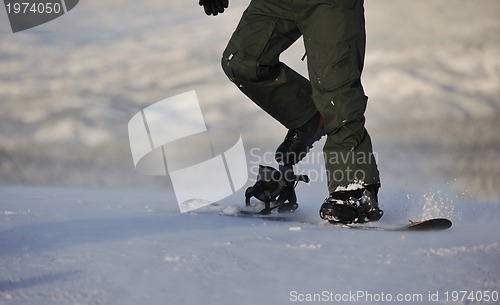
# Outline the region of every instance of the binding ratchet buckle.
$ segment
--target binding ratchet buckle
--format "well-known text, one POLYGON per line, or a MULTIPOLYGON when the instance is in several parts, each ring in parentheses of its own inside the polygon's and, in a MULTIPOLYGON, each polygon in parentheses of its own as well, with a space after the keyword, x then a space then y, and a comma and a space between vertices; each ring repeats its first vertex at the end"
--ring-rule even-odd
POLYGON ((295 187, 300 181, 308 183, 310 178, 306 175, 295 175, 293 171, 292 165, 279 165, 279 170, 269 166, 259 165, 259 171, 256 183, 251 187, 248 188, 245 193, 246 201, 246 206, 250 206, 250 200, 253 196, 265 204, 265 208, 259 214, 270 214, 273 209, 278 209, 278 212, 291 212, 298 208, 297 199, 295 191, 295 187))

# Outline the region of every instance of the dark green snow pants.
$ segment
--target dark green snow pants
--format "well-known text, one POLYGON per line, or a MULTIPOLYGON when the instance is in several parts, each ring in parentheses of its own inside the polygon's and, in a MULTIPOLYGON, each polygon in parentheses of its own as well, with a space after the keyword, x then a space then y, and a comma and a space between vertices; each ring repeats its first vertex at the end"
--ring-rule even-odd
POLYGON ((364 126, 365 122, 364 114, 367 101, 360 80, 364 60, 365 44, 365 26, 363 0, 252 0, 249 6, 244 13, 223 54, 222 65, 227 76, 255 103, 289 129, 298 127, 304 124, 318 111, 322 114, 328 136, 323 150, 329 191, 333 192, 352 183, 365 185, 380 184, 379 176, 370 138, 364 126), (302 36, 304 41, 310 81, 279 61, 279 55, 302 36))

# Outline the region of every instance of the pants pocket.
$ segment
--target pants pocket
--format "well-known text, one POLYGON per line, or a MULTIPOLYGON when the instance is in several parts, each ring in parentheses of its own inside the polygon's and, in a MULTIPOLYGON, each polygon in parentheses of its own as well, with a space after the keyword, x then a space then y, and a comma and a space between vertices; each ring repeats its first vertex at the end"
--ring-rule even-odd
POLYGON ((317 75, 315 85, 320 89, 327 92, 332 91, 341 87, 361 77, 361 73, 355 64, 348 58, 347 58, 331 66, 327 66, 323 68, 319 75, 317 75))

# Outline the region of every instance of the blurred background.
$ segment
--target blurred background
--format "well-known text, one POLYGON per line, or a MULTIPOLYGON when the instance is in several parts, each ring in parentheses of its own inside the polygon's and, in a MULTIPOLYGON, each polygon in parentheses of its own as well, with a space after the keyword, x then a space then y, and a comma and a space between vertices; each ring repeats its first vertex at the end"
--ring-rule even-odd
MULTIPOLYGON (((133 115, 153 103, 190 90, 196 90, 208 127, 225 127, 237 130, 242 134, 245 148, 262 156, 274 150, 287 131, 246 98, 226 77, 220 67, 221 54, 249 0, 231 0, 228 11, 216 17, 207 17, 195 0, 148 0, 138 1, 110 0, 102 1, 82 0, 75 8, 63 16, 36 28, 12 34, 5 9, 0 9, 0 184, 115 188, 170 189, 168 177, 144 176, 134 170, 126 126, 133 115)), ((461 194, 487 201, 500 202, 500 0, 469 1, 465 0, 434 1, 430 0, 413 1, 379 0, 365 2, 368 39, 363 83, 369 99, 367 122, 378 158, 384 186, 391 192, 447 186, 461 194)), ((282 59, 307 77, 306 63, 300 60, 305 51, 300 40, 282 55, 282 59)), ((322 167, 316 158, 299 165, 299 172, 322 167)), ((326 184, 322 182, 314 185, 314 190, 321 190, 318 199, 326 196, 326 184)), ((249 152, 248 164, 256 167, 259 158, 249 152)), ((321 143, 313 151, 321 152, 321 143)))

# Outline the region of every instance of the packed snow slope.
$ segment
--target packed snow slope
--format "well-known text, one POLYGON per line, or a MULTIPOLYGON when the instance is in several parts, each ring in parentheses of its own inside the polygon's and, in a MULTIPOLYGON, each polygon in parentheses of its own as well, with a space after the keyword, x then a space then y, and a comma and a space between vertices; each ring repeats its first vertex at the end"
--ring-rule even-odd
MULTIPOLYGON (((244 204, 243 189, 214 206, 181 215, 168 177, 138 175, 133 166, 127 135, 128 120, 141 109, 173 95, 196 89, 207 126, 232 128, 241 132, 251 174, 260 163, 275 166, 270 156, 287 131, 248 100, 227 79, 219 67, 221 53, 248 1, 232 0, 227 12, 214 18, 206 17, 197 2, 183 0, 105 1, 81 1, 70 13, 39 27, 13 35, 4 10, 0 9, 0 278, 0 305, 37 304, 176 304, 261 305, 321 303, 358 304, 497 304, 500 291, 500 141, 500 2, 495 0, 405 1, 389 0, 365 1, 368 40, 363 83, 369 98, 366 124, 372 136, 382 178, 380 201, 385 214, 378 226, 391 227, 433 217, 449 217, 454 223, 451 229, 440 232, 394 232, 352 229, 325 225, 318 217, 318 210, 327 193, 320 160, 321 142, 295 170, 313 176, 311 183, 297 186, 300 209, 284 221, 241 218, 229 215, 244 204)), ((281 58, 306 76, 306 63, 299 60, 305 52, 300 39, 281 58)))
MULTIPOLYGON (((321 296, 319 303, 337 303, 335 299, 349 296, 349 302, 337 302, 341 304, 389 304, 396 300, 412 300, 414 304, 498 304, 498 302, 478 302, 469 298, 452 300, 453 291, 471 291, 474 297, 500 291, 500 242, 498 238, 500 212, 498 206, 451 198, 438 192, 419 198, 408 199, 404 196, 387 201, 388 214, 379 225, 388 226, 405 223, 411 213, 415 218, 436 215, 451 217, 455 225, 447 231, 418 233, 411 232, 366 231, 325 225, 316 216, 316 206, 305 199, 299 211, 285 221, 243 218, 223 215, 221 208, 213 207, 194 213, 180 214, 175 204, 169 204, 169 193, 143 193, 52 188, 20 187, 3 187, 0 214, 0 304, 219 304, 224 305, 305 304, 308 297, 321 296), (428 298, 437 293, 439 298, 432 302, 428 298)), ((225 211, 232 205, 226 202, 225 211)))

